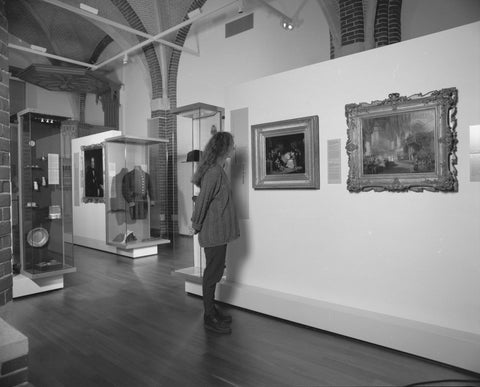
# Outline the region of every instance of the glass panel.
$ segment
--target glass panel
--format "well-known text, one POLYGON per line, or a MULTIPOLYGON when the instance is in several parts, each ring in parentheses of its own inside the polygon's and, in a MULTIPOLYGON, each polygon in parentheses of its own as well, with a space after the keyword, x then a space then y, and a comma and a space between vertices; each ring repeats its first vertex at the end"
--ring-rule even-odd
POLYGON ((170 228, 168 220, 168 205, 167 166, 168 156, 166 144, 155 139, 145 139, 123 136, 117 139, 107 139, 105 144, 106 164, 106 203, 107 243, 126 249, 138 249, 170 243, 170 228))
POLYGON ((62 270, 73 269, 73 246, 71 238, 71 176, 69 169, 70 155, 66 153, 60 133, 61 121, 65 118, 31 113, 26 113, 21 120, 21 128, 19 132, 20 174, 20 221, 20 246, 22 270, 27 274, 43 276, 47 273, 62 270), (70 238, 65 238, 65 219, 67 220, 70 238))
POLYGON ((176 254, 177 260, 175 265, 177 270, 182 269, 182 272, 200 275, 205 267, 205 259, 204 254, 197 241, 197 236, 192 237, 188 232, 191 225, 191 217, 193 210, 193 203, 192 198, 199 193, 199 189, 191 183, 191 179, 197 167, 199 158, 195 152, 202 152, 213 134, 223 130, 223 120, 224 108, 202 103, 197 103, 173 109, 172 113, 177 114, 178 148, 178 157, 176 161, 178 180, 177 186, 178 190, 177 198, 178 210, 178 235, 175 239, 176 254))

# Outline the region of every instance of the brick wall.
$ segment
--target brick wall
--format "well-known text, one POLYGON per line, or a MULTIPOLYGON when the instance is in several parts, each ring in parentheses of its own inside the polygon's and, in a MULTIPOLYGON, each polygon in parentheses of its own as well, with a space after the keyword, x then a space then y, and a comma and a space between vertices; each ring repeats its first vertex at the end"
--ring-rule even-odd
POLYGON ((9 118, 10 114, 9 99, 8 45, 8 23, 5 14, 5 0, 0 0, 0 306, 4 305, 8 302, 12 300, 12 264, 11 260, 12 256, 11 249, 12 244, 11 223, 10 215, 11 211, 10 176, 10 133, 9 118))
MULTIPOLYGON (((160 64, 153 44, 148 44, 142 48, 149 69, 152 89, 152 99, 161 98, 162 96, 162 84, 160 64)), ((127 21, 129 26, 141 32, 147 33, 147 30, 134 10, 126 0, 110 0, 118 9, 122 14, 122 15, 127 21)))

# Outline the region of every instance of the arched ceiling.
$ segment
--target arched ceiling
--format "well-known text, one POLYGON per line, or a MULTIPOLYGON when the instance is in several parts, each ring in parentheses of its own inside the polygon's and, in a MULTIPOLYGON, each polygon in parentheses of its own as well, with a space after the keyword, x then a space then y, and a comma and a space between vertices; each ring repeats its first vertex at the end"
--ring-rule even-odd
POLYGON ((9 34, 20 39, 27 45, 34 45, 46 48, 49 53, 87 63, 95 59, 96 50, 104 44, 106 38, 110 38, 115 47, 111 48, 111 52, 119 52, 140 42, 146 38, 122 30, 115 27, 70 11, 61 6, 73 8, 81 12, 80 4, 84 4, 99 10, 97 16, 151 35, 155 35, 181 22, 185 17, 189 8, 195 1, 187 0, 15 0, 5 0, 5 10, 9 25, 9 34))
MULTIPOLYGON (((203 2, 195 0, 5 0, 5 11, 8 22, 10 40, 15 46, 9 50, 15 50, 17 54, 27 56, 31 63, 46 65, 73 67, 81 67, 85 63, 97 64, 138 45, 146 39, 181 23, 185 18, 189 10, 203 2), (19 50, 18 46, 31 49, 32 45, 43 48, 52 56, 37 55, 27 51, 19 50), (80 4, 97 9, 97 13, 87 13, 80 4), (70 59, 70 63, 62 59, 70 59), (139 34, 132 33, 135 29, 139 34)), ((118 58, 95 72, 99 75, 107 73, 121 64, 123 58, 118 58)), ((161 57, 171 55, 172 49, 162 50, 158 42, 153 45, 159 62, 161 57)), ((152 66, 151 56, 147 59, 140 48, 135 52, 147 68, 152 66)), ((165 43, 174 42, 177 30, 162 38, 165 43)), ((10 68, 13 75, 21 74, 26 68, 10 68)), ((168 58, 163 57, 161 61, 168 62, 168 58)), ((30 76, 35 75, 35 71, 29 71, 30 76)), ((48 83, 42 75, 43 84, 48 83)), ((55 79, 51 83, 54 87, 55 79)))

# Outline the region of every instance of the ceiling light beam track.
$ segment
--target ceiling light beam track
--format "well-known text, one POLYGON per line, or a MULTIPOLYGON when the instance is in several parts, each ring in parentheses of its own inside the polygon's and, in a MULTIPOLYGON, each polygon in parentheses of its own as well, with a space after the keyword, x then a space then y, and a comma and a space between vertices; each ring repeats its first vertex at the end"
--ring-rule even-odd
MULTIPOLYGON (((128 26, 122 24, 97 15, 79 8, 74 7, 57 0, 40 0, 42 1, 61 8, 80 15, 87 18, 90 18, 98 22, 103 23, 144 38, 149 39, 153 38, 153 36, 149 34, 132 28, 128 26)), ((180 51, 184 51, 197 56, 199 55, 198 52, 188 49, 167 41, 160 39, 155 39, 159 43, 168 46, 180 51)))

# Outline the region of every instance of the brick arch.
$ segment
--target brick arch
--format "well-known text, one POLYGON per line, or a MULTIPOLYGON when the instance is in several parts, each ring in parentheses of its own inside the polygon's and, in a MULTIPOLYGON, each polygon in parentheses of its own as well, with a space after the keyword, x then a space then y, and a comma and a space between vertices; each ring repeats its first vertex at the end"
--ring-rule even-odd
POLYGON ((401 14, 402 0, 377 0, 377 7, 375 21, 374 37, 376 42, 377 47, 397 43, 401 41, 401 14))
POLYGON ((340 23, 341 41, 342 46, 365 41, 364 30, 364 17, 363 0, 339 0, 340 23))
POLYGON ((113 42, 113 38, 109 35, 105 35, 105 37, 98 43, 89 59, 89 63, 93 64, 97 62, 101 54, 109 44, 113 42))
MULTIPOLYGON (((167 218, 170 223, 168 227, 171 233, 178 233, 178 222, 175 217, 178 215, 178 206, 177 169, 176 161, 177 159, 177 123, 176 116, 172 114, 170 110, 158 110, 152 112, 152 117, 159 119, 158 132, 156 136, 169 139, 168 147, 168 160, 166 160, 167 168, 167 176, 166 180, 168 201, 167 218)), ((182 52, 177 50, 173 50, 168 63, 168 70, 167 89, 171 108, 177 107, 177 87, 178 69, 182 52)), ((174 42, 176 44, 183 47, 189 31, 190 31, 190 24, 178 30, 174 42)), ((190 5, 182 21, 186 21, 188 17, 188 13, 203 6, 207 0, 193 0, 190 5)), ((158 165, 155 169, 159 171, 165 168, 162 158, 157 158, 158 165)), ((162 176, 156 176, 157 181, 161 180, 162 176)))
MULTIPOLYGON (((143 52, 145 56, 149 71, 151 80, 152 99, 154 99, 162 97, 162 81, 161 77, 160 64, 153 44, 148 44, 142 48, 143 52)), ((127 0, 110 0, 114 6, 116 6, 130 26, 136 30, 148 33, 140 19, 127 0)))

